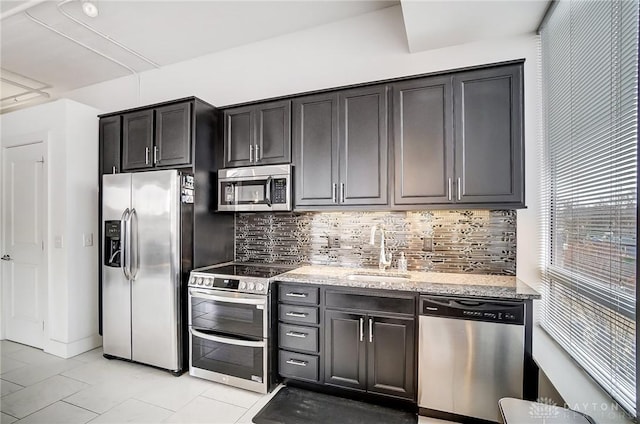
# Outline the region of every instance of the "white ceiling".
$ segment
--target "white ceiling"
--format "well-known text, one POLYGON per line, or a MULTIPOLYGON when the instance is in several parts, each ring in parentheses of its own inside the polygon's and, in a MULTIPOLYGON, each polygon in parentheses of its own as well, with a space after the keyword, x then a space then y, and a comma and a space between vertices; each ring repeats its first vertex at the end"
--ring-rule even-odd
MULTIPOLYGON (((1 65, 0 110, 9 110, 33 97, 43 98, 70 90, 198 57, 211 53, 398 5, 400 1, 354 0, 332 1, 324 0, 252 1, 98 0, 99 15, 92 19, 83 14, 80 0, 52 0, 10 1, 0 0, 0 61, 1 65)), ((550 0, 468 1, 402 1, 402 11, 410 51, 415 52, 484 39, 529 33, 535 30, 550 0)))
POLYGON ((440 48, 482 40, 532 33, 536 30, 549 4, 548 0, 504 0, 436 1, 402 0, 402 7, 404 22, 410 51, 415 52, 440 48))

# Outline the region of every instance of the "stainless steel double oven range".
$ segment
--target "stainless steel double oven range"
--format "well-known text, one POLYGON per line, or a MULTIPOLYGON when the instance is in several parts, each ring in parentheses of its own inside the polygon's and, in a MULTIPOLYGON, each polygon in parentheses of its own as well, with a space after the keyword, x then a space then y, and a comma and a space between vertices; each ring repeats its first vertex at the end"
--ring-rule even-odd
POLYGON ((276 343, 270 336, 270 332, 277 319, 275 306, 269 283, 272 278, 291 269, 264 265, 234 264, 225 264, 192 270, 188 283, 189 315, 189 352, 190 356, 189 371, 190 375, 262 393, 268 393, 274 385, 277 371, 274 366, 276 343))

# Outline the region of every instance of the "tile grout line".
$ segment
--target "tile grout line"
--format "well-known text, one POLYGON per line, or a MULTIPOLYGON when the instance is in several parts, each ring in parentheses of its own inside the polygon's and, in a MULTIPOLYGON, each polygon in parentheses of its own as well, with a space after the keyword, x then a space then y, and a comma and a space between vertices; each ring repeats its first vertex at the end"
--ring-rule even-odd
POLYGON ((97 412, 78 405, 76 405, 65 400, 66 398, 59 400, 59 402, 67 403, 66 404, 68 405, 79 408, 97 415, 93 418, 95 418, 100 416, 101 414, 97 412))
MULTIPOLYGON (((145 404, 151 406, 159 408, 171 413, 172 415, 178 412, 179 411, 176 411, 159 406, 140 399, 138 399, 134 397, 131 397, 127 399, 128 400, 134 400, 145 404)), ((121 403, 123 403, 127 401, 125 400, 125 401, 121 403)))

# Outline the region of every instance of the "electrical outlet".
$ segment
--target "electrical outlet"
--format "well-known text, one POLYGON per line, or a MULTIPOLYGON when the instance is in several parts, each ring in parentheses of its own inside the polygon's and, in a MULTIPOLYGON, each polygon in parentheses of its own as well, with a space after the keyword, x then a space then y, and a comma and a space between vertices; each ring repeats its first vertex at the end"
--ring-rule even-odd
POLYGON ((340 237, 338 236, 329 236, 328 241, 328 247, 331 248, 340 248, 340 237))
POLYGON ((54 247, 57 248, 63 248, 63 236, 61 235, 56 235, 54 238, 54 247))
POLYGON ((423 239, 423 243, 422 250, 426 252, 432 252, 433 250, 433 238, 431 237, 424 237, 423 239))
POLYGON ((93 233, 89 233, 87 234, 83 234, 83 244, 85 247, 89 247, 93 246, 93 233))

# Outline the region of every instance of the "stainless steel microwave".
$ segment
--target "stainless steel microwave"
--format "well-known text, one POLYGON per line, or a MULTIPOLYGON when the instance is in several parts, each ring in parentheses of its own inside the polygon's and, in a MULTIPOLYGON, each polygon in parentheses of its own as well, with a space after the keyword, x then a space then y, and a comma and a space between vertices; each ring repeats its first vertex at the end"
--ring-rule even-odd
POLYGON ((291 177, 292 165, 266 165, 249 167, 222 169, 218 171, 218 211, 290 211, 292 207, 291 194, 292 190, 291 177))

